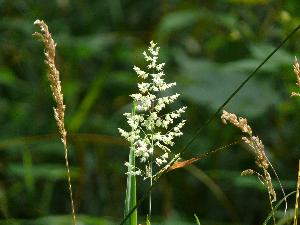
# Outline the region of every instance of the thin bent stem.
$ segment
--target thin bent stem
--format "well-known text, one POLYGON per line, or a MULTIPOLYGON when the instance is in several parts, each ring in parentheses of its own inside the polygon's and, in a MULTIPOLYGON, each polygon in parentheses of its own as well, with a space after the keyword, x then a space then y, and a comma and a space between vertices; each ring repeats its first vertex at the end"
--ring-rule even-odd
POLYGON ((286 196, 284 189, 277 173, 273 166, 268 159, 267 157, 267 159, 272 170, 278 182, 281 189, 282 193, 284 197, 285 205, 285 214, 287 213, 287 209, 288 207, 287 203, 286 196))

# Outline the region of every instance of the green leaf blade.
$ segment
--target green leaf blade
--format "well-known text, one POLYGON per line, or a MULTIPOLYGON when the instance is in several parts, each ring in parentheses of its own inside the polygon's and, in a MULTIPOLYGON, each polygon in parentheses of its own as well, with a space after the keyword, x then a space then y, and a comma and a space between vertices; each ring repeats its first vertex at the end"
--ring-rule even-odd
POLYGON ((201 225, 201 224, 197 215, 195 213, 194 215, 197 225, 201 225))

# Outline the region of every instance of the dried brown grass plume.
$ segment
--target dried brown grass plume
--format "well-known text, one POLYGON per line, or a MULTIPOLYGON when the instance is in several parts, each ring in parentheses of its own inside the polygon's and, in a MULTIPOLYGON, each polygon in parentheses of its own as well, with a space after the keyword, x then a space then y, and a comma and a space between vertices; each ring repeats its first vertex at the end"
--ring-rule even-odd
MULTIPOLYGON (((224 109, 221 118, 224 124, 230 123, 239 128, 242 132, 246 134, 242 139, 250 148, 253 152, 255 156, 255 162, 258 167, 262 170, 262 174, 252 169, 248 169, 242 172, 243 176, 247 175, 251 175, 256 174, 259 179, 266 187, 268 191, 269 198, 270 204, 272 210, 274 223, 275 225, 275 217, 274 213, 273 204, 276 200, 276 193, 274 188, 273 188, 271 176, 269 172, 269 167, 273 171, 280 185, 282 191, 285 199, 285 193, 283 189, 280 181, 276 172, 274 168, 267 157, 265 153, 264 146, 261 140, 256 136, 254 136, 251 127, 247 124, 247 119, 240 117, 238 118, 235 114, 227 112, 224 109)), ((286 205, 285 212, 287 209, 287 203, 286 205)))
POLYGON ((48 68, 48 77, 50 84, 52 94, 56 103, 56 107, 54 107, 54 115, 60 135, 64 147, 65 157, 65 163, 67 171, 68 185, 70 197, 71 207, 74 225, 76 225, 76 220, 75 209, 73 199, 71 180, 69 165, 68 159, 67 138, 67 134, 64 123, 65 107, 63 99, 63 95, 61 85, 60 76, 55 64, 55 52, 56 44, 52 38, 51 33, 49 32, 47 24, 42 20, 37 20, 33 23, 39 26, 42 33, 36 32, 32 35, 36 37, 44 43, 45 53, 45 63, 48 68))

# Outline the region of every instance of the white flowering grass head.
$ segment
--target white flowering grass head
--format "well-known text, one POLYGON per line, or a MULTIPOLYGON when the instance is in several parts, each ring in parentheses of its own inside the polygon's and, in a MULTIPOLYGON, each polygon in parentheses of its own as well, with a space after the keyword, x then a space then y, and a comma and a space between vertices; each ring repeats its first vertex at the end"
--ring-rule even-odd
POLYGON ((132 113, 126 113, 124 114, 131 129, 130 131, 126 131, 120 128, 119 129, 120 134, 131 144, 131 148, 134 152, 136 158, 139 158, 140 164, 143 166, 133 166, 126 162, 125 164, 128 168, 128 173, 135 175, 142 175, 145 179, 152 177, 152 163, 155 163, 157 167, 165 167, 171 161, 170 156, 171 148, 174 144, 174 138, 183 135, 181 130, 185 123, 185 120, 180 120, 181 115, 185 112, 186 108, 185 106, 170 112, 165 112, 165 108, 170 104, 178 100, 179 94, 175 94, 167 96, 165 92, 168 89, 176 85, 176 83, 168 83, 164 81, 165 74, 163 70, 165 63, 158 63, 159 47, 151 40, 147 53, 145 50, 143 53, 145 59, 148 64, 146 70, 143 70, 136 66, 132 67, 141 80, 138 84, 138 92, 130 95, 134 103, 134 109, 132 113))

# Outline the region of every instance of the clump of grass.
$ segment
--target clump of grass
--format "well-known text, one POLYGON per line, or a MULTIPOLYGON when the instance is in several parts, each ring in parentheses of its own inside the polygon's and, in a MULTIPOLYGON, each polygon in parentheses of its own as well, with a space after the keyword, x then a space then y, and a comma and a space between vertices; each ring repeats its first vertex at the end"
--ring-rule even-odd
POLYGON ((64 149, 65 157, 65 163, 67 171, 68 186, 69 190, 71 207, 73 220, 74 225, 76 225, 76 218, 73 197, 71 181, 70 171, 68 159, 67 138, 67 132, 65 128, 64 121, 65 110, 66 106, 64 104, 60 78, 59 73, 57 69, 55 64, 56 44, 53 39, 50 32, 49 32, 47 24, 42 20, 37 20, 33 23, 39 26, 42 33, 36 32, 32 35, 36 37, 44 43, 45 53, 45 63, 48 68, 48 77, 50 84, 51 91, 57 107, 53 107, 54 115, 64 149))
MULTIPOLYGON (((273 171, 279 183, 285 198, 285 193, 282 187, 281 183, 275 170, 265 153, 263 144, 259 137, 253 135, 252 128, 247 124, 247 119, 240 117, 238 118, 234 113, 230 113, 224 110, 223 109, 223 113, 221 117, 223 123, 227 124, 228 122, 239 128, 242 132, 246 134, 242 139, 251 149, 255 155, 255 162, 258 167, 262 170, 262 174, 252 169, 244 170, 241 174, 243 176, 256 174, 259 179, 267 188, 270 205, 272 211, 272 215, 274 224, 276 224, 275 218, 275 214, 273 204, 276 200, 276 193, 274 188, 272 182, 271 176, 269 172, 269 167, 273 171)), ((287 209, 287 202, 286 204, 285 212, 287 209)))

